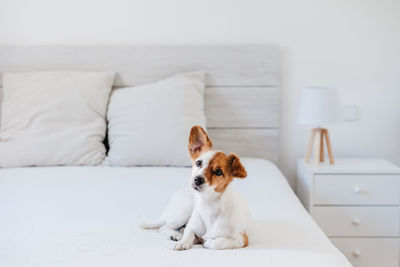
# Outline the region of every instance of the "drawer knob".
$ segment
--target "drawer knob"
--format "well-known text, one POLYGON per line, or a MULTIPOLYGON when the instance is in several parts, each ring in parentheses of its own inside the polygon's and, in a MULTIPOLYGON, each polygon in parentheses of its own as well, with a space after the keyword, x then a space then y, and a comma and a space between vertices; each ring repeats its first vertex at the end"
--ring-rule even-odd
POLYGON ((354 250, 356 251, 353 251, 352 255, 355 257, 359 257, 361 253, 359 250, 354 250))
POLYGON ((360 187, 359 186, 355 186, 353 189, 353 191, 355 194, 359 194, 361 191, 360 187))
POLYGON ((352 221, 352 224, 356 226, 358 226, 360 224, 360 220, 356 218, 355 217, 352 221))

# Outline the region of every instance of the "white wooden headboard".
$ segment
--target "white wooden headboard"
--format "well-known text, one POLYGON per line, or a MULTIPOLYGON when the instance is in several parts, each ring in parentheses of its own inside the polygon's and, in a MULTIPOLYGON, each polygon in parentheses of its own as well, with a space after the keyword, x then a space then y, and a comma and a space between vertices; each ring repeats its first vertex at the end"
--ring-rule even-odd
POLYGON ((14 47, 0 46, 0 71, 9 70, 19 71, 28 70, 113 70, 118 74, 114 86, 119 87, 128 86, 151 82, 179 73, 188 71, 203 70, 207 71, 207 85, 205 99, 205 108, 209 135, 215 146, 228 153, 233 151, 241 156, 250 156, 266 158, 278 163, 279 157, 279 106, 280 102, 279 81, 279 55, 277 46, 258 45, 243 46, 238 46, 28 46, 14 47))

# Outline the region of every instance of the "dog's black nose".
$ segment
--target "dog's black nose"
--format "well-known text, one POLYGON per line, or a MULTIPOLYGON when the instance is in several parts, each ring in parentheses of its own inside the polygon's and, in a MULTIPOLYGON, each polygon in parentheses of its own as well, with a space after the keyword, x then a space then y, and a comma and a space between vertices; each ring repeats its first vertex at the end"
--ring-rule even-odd
POLYGON ((195 185, 199 186, 205 182, 204 178, 200 176, 196 176, 198 177, 195 177, 194 181, 195 185))

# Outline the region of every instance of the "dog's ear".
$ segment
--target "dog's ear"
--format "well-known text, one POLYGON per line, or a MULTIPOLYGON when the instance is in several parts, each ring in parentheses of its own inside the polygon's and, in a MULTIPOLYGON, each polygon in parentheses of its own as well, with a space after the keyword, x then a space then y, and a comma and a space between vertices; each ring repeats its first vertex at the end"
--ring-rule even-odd
POLYGON ((228 156, 228 160, 230 165, 231 171, 232 176, 234 177, 241 178, 245 178, 247 175, 247 173, 244 167, 241 163, 239 158, 235 153, 234 155, 233 153, 228 156))
POLYGON ((211 149, 212 145, 212 143, 204 129, 200 126, 193 126, 190 133, 189 140, 188 148, 189 154, 192 159, 193 160, 197 158, 200 154, 211 149))

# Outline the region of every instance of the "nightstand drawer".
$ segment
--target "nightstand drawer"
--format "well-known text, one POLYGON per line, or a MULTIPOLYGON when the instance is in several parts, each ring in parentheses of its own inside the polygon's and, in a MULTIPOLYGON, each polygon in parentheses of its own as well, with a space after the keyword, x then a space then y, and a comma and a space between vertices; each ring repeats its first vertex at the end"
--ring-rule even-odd
POLYGON ((400 177, 397 175, 315 175, 314 204, 319 205, 395 205, 399 204, 399 181, 400 177))
POLYGON ((333 237, 344 236, 357 237, 355 236, 378 237, 397 237, 399 233, 399 207, 314 207, 313 217, 326 235, 333 237))
POLYGON ((347 257, 354 267, 398 267, 398 263, 399 239, 395 238, 332 238, 330 239, 339 250, 347 257))

